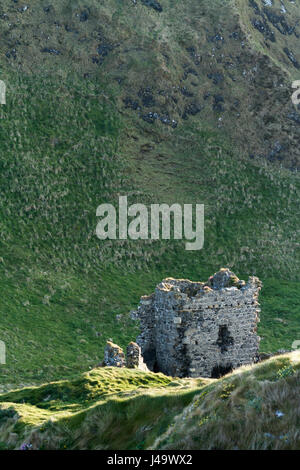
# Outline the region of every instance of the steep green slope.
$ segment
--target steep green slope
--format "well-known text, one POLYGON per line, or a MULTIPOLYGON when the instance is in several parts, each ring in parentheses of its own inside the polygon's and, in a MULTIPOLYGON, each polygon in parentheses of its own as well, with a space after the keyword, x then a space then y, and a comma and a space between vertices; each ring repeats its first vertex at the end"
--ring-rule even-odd
POLYGON ((148 448, 188 450, 193 449, 299 449, 299 399, 300 361, 299 352, 283 356, 278 356, 258 365, 241 368, 219 380, 172 379, 163 375, 125 369, 110 368, 96 369, 73 380, 47 384, 39 387, 14 391, 0 397, 0 441, 3 449, 144 449, 148 448))
POLYGON ((217 449, 234 450, 299 450, 300 446, 299 433, 299 390, 300 384, 299 361, 299 352, 286 356, 279 356, 271 360, 245 370, 238 370, 233 374, 206 387, 182 413, 178 415, 164 435, 158 437, 153 447, 157 449, 200 449, 213 450, 217 449))
MULTIPOLYGON (((291 103, 291 80, 297 78, 297 68, 282 50, 288 47, 296 56, 299 2, 287 6, 286 21, 297 29, 291 34, 281 34, 265 15, 276 36, 274 43, 253 26, 253 16, 262 17, 253 6, 240 2, 206 1, 162 2, 162 12, 143 4, 113 0, 77 2, 53 1, 51 6, 34 0, 26 10, 17 3, 4 0, 0 8, 0 78, 7 83, 7 106, 0 106, 0 192, 0 252, 0 339, 6 343, 7 363, 0 366, 2 389, 63 378, 97 365, 101 360, 106 339, 111 338, 122 346, 137 336, 138 327, 129 318, 129 311, 137 305, 140 295, 153 291, 154 285, 167 276, 205 279, 222 266, 228 266, 241 277, 256 274, 263 280, 261 325, 262 351, 289 349, 300 336, 299 267, 299 177, 295 169, 299 163, 297 111, 291 103), (206 212, 205 245, 201 252, 187 253, 183 242, 117 241, 100 242, 95 236, 97 206, 103 202, 118 203, 119 194, 129 195, 129 202, 204 203, 206 212)), ((270 11, 278 12, 279 1, 275 5, 270 11)))
POLYGON ((62 78, 77 71, 86 81, 100 76, 115 88, 119 105, 131 118, 135 115, 148 124, 148 131, 168 129, 172 135, 172 129, 187 120, 195 120, 210 125, 221 134, 229 134, 235 143, 235 148, 249 156, 264 157, 272 161, 278 161, 289 167, 299 167, 299 115, 291 103, 292 81, 298 79, 300 59, 297 48, 299 33, 299 1, 288 3, 283 10, 281 0, 275 0, 267 7, 264 1, 222 0, 181 1, 163 0, 161 12, 145 2, 110 0, 103 2, 92 0, 87 2, 73 1, 71 6, 58 0, 54 0, 50 6, 35 0, 26 8, 16 3, 4 0, 0 16, 3 33, 0 40, 1 56, 3 65, 2 78, 7 80, 10 91, 17 92, 14 83, 10 83, 10 70, 20 71, 24 74, 45 75, 59 73, 62 78))

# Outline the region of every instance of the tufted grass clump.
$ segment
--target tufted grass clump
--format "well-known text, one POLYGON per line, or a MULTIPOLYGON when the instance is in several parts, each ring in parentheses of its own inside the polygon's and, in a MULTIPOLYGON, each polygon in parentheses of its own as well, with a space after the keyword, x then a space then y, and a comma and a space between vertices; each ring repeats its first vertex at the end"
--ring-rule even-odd
POLYGON ((168 431, 157 439, 153 448, 158 449, 180 449, 184 450, 203 449, 241 450, 248 449, 296 449, 300 448, 299 430, 300 411, 299 407, 300 359, 299 351, 288 355, 275 357, 261 364, 242 368, 204 388, 208 392, 196 395, 192 404, 176 417, 168 431), (282 367, 283 359, 287 365, 282 367))

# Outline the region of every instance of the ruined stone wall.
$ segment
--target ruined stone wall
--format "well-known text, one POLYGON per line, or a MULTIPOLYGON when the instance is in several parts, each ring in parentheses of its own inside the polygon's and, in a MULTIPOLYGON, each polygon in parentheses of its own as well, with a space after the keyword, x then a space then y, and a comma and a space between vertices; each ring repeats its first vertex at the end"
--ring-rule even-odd
POLYGON ((142 355, 140 346, 134 342, 130 342, 126 350, 126 360, 124 352, 122 348, 116 344, 112 343, 111 341, 107 341, 104 352, 104 361, 98 366, 123 368, 126 367, 132 369, 136 369, 141 370, 145 372, 149 371, 148 366, 144 363, 142 355))
POLYGON ((145 363, 144 363, 142 355, 140 346, 136 343, 135 342, 131 342, 127 347, 126 354, 126 367, 132 369, 137 369, 142 370, 146 372, 148 369, 145 363))
POLYGON ((142 298, 137 312, 141 327, 141 334, 136 340, 140 346, 146 363, 150 369, 174 376, 185 377, 217 377, 241 365, 249 364, 255 361, 258 353, 259 341, 256 331, 259 314, 258 294, 261 287, 260 281, 254 277, 249 278, 248 283, 241 281, 229 270, 223 269, 210 278, 207 283, 198 283, 185 280, 166 279, 158 285, 155 291, 151 296, 142 298))
POLYGON ((123 350, 118 345, 111 342, 112 341, 107 341, 104 353, 104 359, 103 364, 108 367, 110 366, 117 367, 125 367, 125 356, 123 350))

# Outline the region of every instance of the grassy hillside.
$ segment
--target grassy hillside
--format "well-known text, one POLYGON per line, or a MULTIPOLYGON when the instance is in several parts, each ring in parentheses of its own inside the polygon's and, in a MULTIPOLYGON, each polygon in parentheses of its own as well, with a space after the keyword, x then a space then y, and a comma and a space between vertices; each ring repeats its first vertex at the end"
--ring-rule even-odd
POLYGON ((215 449, 236 450, 295 450, 300 448, 299 431, 299 352, 292 355, 279 357, 257 366, 249 367, 244 370, 238 370, 233 374, 203 388, 200 394, 195 397, 191 405, 184 409, 182 413, 177 416, 167 431, 156 439, 153 447, 157 449, 202 449, 211 450, 215 449))
MULTIPOLYGON (((228 266, 241 278, 254 274, 262 278, 261 350, 290 349, 293 341, 300 339, 299 258, 299 167, 299 114, 290 101, 291 81, 297 78, 298 69, 284 51, 287 47, 300 63, 297 50, 300 8, 299 1, 286 6, 285 20, 294 31, 284 34, 276 28, 260 2, 258 11, 253 2, 208 0, 179 2, 161 1, 162 12, 143 4, 116 0, 75 2, 53 0, 50 5, 33 0, 25 11, 21 4, 3 0, 0 9, 0 79, 7 83, 7 106, 0 106, 0 235, 0 339, 7 344, 7 364, 0 366, 2 390, 70 377, 96 366, 102 358, 104 345, 108 337, 122 346, 137 336, 138 326, 128 318, 130 310, 136 306, 141 295, 151 292, 162 278, 169 276, 204 280, 221 266, 228 266), (201 252, 186 253, 183 242, 99 241, 95 235, 97 206, 103 202, 117 203, 119 194, 129 195, 129 202, 204 203, 206 212, 205 245, 201 252), (276 42, 264 36, 252 21, 257 17, 275 31, 276 42)), ((279 0, 269 11, 279 15, 279 0)))
POLYGON ((4 0, 1 9, 1 25, 3 33, 0 40, 2 70, 2 78, 7 80, 11 92, 18 93, 18 88, 11 81, 11 71, 33 76, 59 73, 61 81, 77 72, 86 81, 102 78, 114 88, 118 97, 118 106, 132 119, 134 115, 147 124, 148 132, 172 134, 172 129, 181 125, 186 121, 201 121, 216 130, 220 134, 229 134, 236 149, 244 154, 279 162, 290 168, 299 168, 299 116, 291 102, 291 81, 299 78, 300 57, 297 49, 299 33, 299 0, 287 5, 283 14, 281 0, 274 0, 271 7, 265 6, 265 1, 221 0, 181 1, 163 0, 161 12, 139 0, 135 3, 131 1, 109 0, 102 2, 91 0, 85 2, 73 1, 71 6, 64 1, 55 0, 45 5, 38 0, 33 0, 27 9, 9 0, 4 0))
POLYGON ((299 399, 300 361, 299 352, 288 355, 280 356, 255 366, 242 368, 221 379, 173 379, 164 375, 114 368, 95 369, 71 381, 60 381, 37 387, 14 391, 0 397, 0 441, 3 449, 128 449, 176 449, 180 450, 201 449, 299 449, 299 399))

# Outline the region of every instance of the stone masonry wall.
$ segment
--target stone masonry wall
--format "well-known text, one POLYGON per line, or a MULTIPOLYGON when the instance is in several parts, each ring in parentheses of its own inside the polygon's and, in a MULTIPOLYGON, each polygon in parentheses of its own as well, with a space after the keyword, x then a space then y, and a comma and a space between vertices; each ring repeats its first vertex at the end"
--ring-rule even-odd
POLYGON ((125 356, 123 350, 119 346, 115 344, 110 341, 107 341, 104 353, 104 365, 108 367, 110 366, 117 367, 125 367, 125 356))
POLYGON ((256 332, 259 315, 258 295, 261 288, 261 283, 257 277, 250 277, 247 283, 240 281, 229 269, 222 269, 205 283, 186 280, 166 279, 159 284, 152 295, 142 297, 137 313, 141 327, 141 333, 136 341, 140 345, 145 362, 151 370, 160 371, 168 375, 182 377, 218 377, 231 370, 240 366, 254 362, 257 358, 260 339, 256 332))
POLYGON ((116 344, 112 343, 111 341, 107 341, 104 352, 104 361, 98 366, 111 367, 117 367, 122 368, 126 367, 132 369, 137 369, 141 370, 145 372, 149 371, 148 366, 144 363, 142 355, 140 346, 134 342, 130 342, 126 350, 126 359, 124 352, 122 348, 116 344))
POLYGON ((142 370, 146 372, 148 369, 145 363, 144 363, 142 355, 140 346, 134 342, 132 342, 127 346, 126 355, 126 367, 132 369, 137 369, 142 370))

